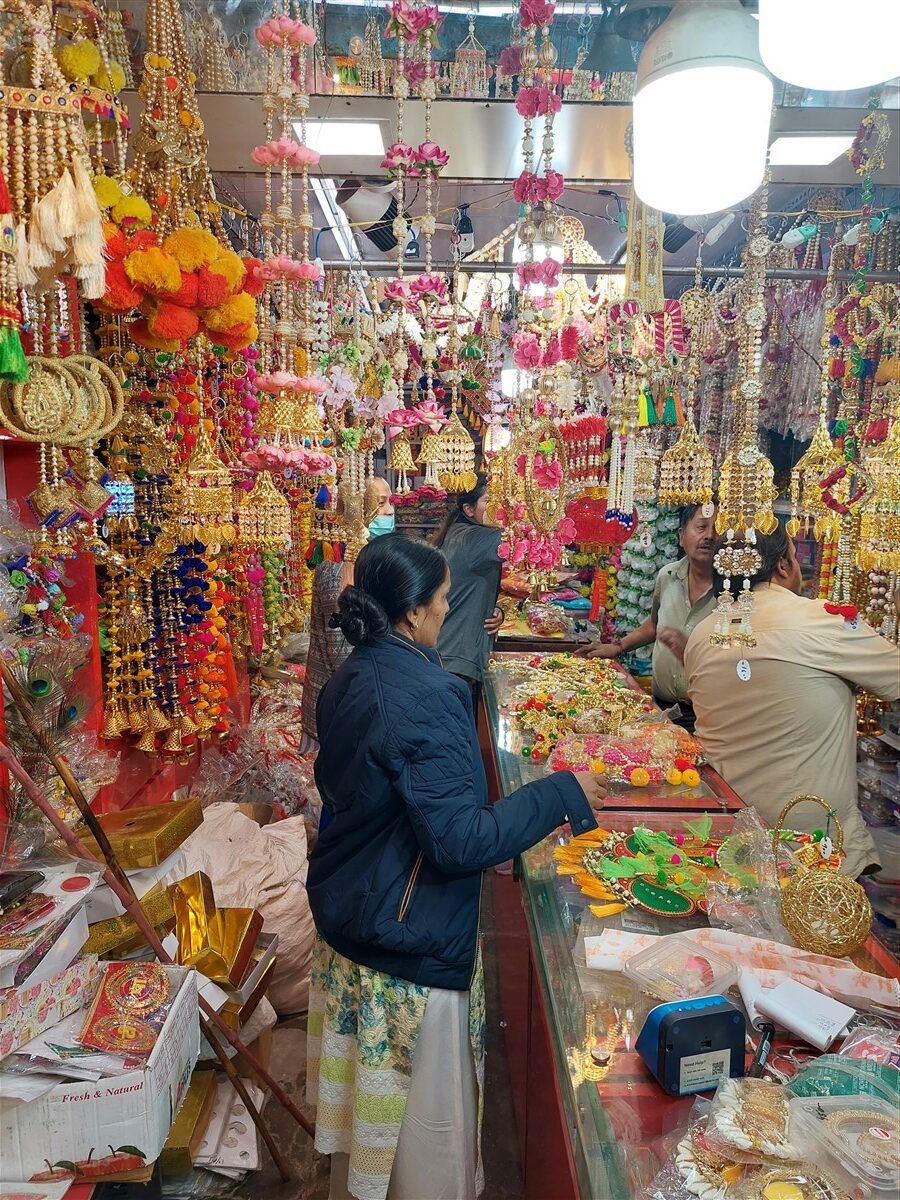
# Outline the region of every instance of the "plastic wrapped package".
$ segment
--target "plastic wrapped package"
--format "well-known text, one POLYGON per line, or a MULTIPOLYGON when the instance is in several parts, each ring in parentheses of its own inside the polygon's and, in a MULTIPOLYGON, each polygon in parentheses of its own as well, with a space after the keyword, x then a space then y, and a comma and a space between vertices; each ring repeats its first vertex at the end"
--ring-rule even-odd
POLYGON ((525 609, 526 622, 530 631, 539 637, 552 637, 560 634, 566 636, 574 634, 574 622, 559 607, 551 603, 536 602, 527 605, 525 609))
POLYGON ((712 1100, 705 1137, 706 1144, 714 1151, 751 1162, 769 1162, 773 1160, 798 1161, 802 1156, 788 1136, 789 1096, 782 1085, 765 1080, 745 1077, 723 1081, 712 1100))
POLYGON ((784 1086, 791 1095, 808 1097, 817 1096, 873 1096, 893 1106, 900 1105, 900 1071, 888 1062, 867 1058, 844 1057, 839 1054, 822 1054, 807 1063, 792 1076, 784 1086))
POLYGON ((711 1148, 707 1138, 707 1118, 697 1115, 700 1106, 695 1105, 691 1124, 674 1142, 669 1157, 652 1183, 642 1191, 640 1200, 729 1200, 735 1197, 747 1168, 746 1164, 737 1161, 730 1155, 711 1148))
POLYGON ((779 869, 773 849, 771 832, 762 823, 755 809, 748 807, 736 815, 731 835, 724 841, 717 854, 718 870, 711 877, 705 894, 710 925, 737 933, 790 945, 792 940, 783 925, 780 913, 781 887, 779 880, 779 869))
POLYGON ((722 995, 737 982, 739 970, 728 958, 700 945, 689 937, 676 934, 656 939, 656 944, 630 958, 624 968, 625 975, 633 980, 643 991, 664 1001, 680 1000, 703 996, 722 995))
POLYGON ((886 1028, 879 1025, 858 1024, 846 1037, 838 1052, 839 1056, 853 1059, 871 1061, 900 1068, 900 1030, 893 1028, 886 1028))
POLYGON ((830 1177, 854 1196, 870 1198, 895 1198, 900 1192, 900 1114, 898 1107, 869 1096, 848 1096, 844 1097, 794 1098, 790 1105, 790 1134, 808 1161, 814 1162, 830 1177))
POLYGON ((748 1170, 736 1191, 734 1200, 852 1200, 847 1192, 825 1174, 816 1170, 811 1164, 794 1167, 759 1167, 748 1170))
MULTIPOLYGON (((683 729, 663 719, 625 720, 614 733, 591 732, 603 726, 591 711, 577 717, 575 723, 577 734, 559 739, 550 758, 550 767, 555 770, 591 770, 603 775, 611 782, 627 784, 637 787, 653 786, 696 787, 701 782, 697 766, 701 752, 700 744, 683 729)), ((606 726, 610 725, 610 713, 603 713, 606 726)))

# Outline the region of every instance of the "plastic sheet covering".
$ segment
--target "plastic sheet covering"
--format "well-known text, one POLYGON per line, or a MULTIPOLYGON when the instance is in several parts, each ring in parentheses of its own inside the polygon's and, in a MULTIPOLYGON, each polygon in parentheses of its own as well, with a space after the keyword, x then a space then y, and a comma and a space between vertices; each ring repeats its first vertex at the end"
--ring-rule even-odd
POLYGON ((268 998, 280 1016, 300 1012, 307 1008, 314 927, 306 892, 308 864, 308 840, 302 815, 261 827, 229 802, 210 804, 205 810, 203 824, 182 845, 186 865, 179 870, 179 876, 198 870, 208 874, 218 906, 256 908, 263 917, 265 933, 279 935, 278 951, 268 998))

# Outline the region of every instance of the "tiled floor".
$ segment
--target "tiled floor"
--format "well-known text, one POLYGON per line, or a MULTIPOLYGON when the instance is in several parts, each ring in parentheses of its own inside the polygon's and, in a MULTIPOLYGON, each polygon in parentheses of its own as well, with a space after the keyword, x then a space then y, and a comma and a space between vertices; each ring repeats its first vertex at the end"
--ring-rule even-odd
MULTIPOLYGON (((486 1097, 484 1111, 483 1146, 486 1180, 485 1200, 521 1200, 522 1190, 519 1156, 498 1000, 498 973, 493 941, 492 878, 490 874, 486 877, 482 915, 487 1011, 486 1097)), ((274 1135, 295 1176, 289 1184, 281 1184, 276 1168, 262 1147, 264 1169, 253 1173, 233 1195, 242 1200, 328 1200, 328 1162, 315 1152, 308 1137, 274 1101, 270 1100, 264 1112, 274 1135)), ((304 1111, 305 1055, 305 1018, 296 1018, 277 1026, 273 1039, 272 1070, 276 1077, 304 1111)))

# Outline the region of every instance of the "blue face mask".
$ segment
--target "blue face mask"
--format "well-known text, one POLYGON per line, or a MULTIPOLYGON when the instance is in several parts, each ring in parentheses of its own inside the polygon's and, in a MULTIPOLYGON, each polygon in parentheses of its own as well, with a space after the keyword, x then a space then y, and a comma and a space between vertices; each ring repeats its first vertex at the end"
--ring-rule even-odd
POLYGON ((376 516, 368 525, 368 530, 371 538, 378 537, 383 535, 392 533, 395 528, 395 516, 392 514, 376 516))

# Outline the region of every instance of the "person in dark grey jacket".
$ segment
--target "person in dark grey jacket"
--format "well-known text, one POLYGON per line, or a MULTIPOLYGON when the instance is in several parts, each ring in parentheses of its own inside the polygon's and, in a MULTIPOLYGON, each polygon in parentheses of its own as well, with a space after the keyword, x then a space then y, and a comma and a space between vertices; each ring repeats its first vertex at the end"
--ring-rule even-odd
POLYGON ((485 476, 479 476, 477 485, 469 492, 460 494, 434 539, 434 545, 442 549, 450 567, 451 579, 448 613, 439 634, 437 647, 446 669, 475 684, 482 682, 490 651, 491 638, 498 632, 503 620, 502 611, 497 607, 502 565, 498 552, 503 531, 484 525, 487 485, 485 476))
POLYGON ((320 751, 315 764, 316 781, 330 819, 309 861, 308 894, 319 937, 314 959, 310 1007, 310 1100, 319 1106, 316 1147, 335 1156, 332 1195, 381 1195, 381 1185, 364 1167, 373 1160, 369 1142, 395 1149, 390 1200, 475 1196, 476 1103, 472 1104, 479 1025, 483 1022, 483 992, 479 972, 478 929, 482 871, 525 850, 568 820, 576 834, 593 829, 606 792, 596 775, 559 772, 524 787, 491 807, 477 739, 470 693, 464 682, 442 668, 435 646, 447 610, 451 579, 443 553, 425 543, 392 535, 367 545, 357 560, 354 585, 342 591, 335 620, 355 649, 320 693, 317 716, 320 751), (401 1092, 403 1120, 390 1128, 354 1121, 353 1112, 379 1110, 378 1069, 390 1070, 391 1090, 401 1092), (430 1129, 434 1103, 440 1112, 461 1114, 458 1138, 430 1129), (472 1036, 454 1039, 449 1032, 461 1028, 472 1036))

